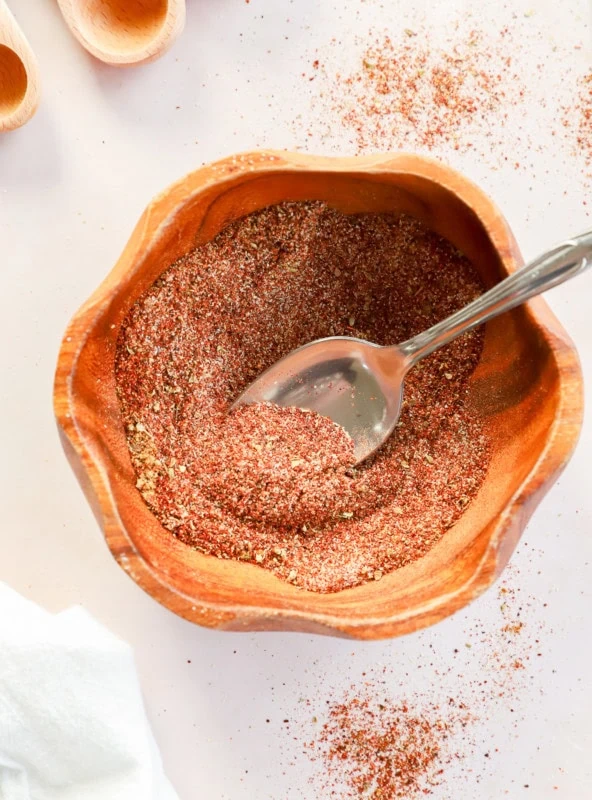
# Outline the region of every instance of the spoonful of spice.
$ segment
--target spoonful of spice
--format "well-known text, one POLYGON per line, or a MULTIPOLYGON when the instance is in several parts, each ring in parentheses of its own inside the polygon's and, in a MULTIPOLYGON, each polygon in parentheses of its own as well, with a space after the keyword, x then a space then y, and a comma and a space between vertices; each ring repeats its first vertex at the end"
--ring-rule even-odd
POLYGON ((398 345, 382 346, 353 337, 339 336, 317 340, 296 349, 265 371, 241 394, 232 407, 258 403, 269 403, 282 407, 295 407, 315 411, 341 426, 353 440, 356 463, 363 461, 378 449, 392 433, 400 414, 406 373, 423 358, 468 331, 583 272, 592 264, 592 230, 578 237, 566 241, 534 260, 446 319, 414 337, 398 345))

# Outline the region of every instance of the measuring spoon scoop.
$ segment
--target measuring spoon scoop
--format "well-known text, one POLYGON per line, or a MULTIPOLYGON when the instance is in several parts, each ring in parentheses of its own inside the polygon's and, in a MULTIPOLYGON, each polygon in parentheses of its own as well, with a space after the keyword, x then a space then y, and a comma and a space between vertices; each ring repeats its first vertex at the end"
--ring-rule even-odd
POLYGON ((157 59, 168 49, 184 28, 186 11, 185 0, 58 0, 59 7, 68 26, 81 45, 96 58, 108 64, 119 66, 137 65, 157 59))
POLYGON ((26 38, 4 0, 0 0, 0 132, 10 131, 24 125, 35 113, 39 100, 39 74, 36 58, 26 38))

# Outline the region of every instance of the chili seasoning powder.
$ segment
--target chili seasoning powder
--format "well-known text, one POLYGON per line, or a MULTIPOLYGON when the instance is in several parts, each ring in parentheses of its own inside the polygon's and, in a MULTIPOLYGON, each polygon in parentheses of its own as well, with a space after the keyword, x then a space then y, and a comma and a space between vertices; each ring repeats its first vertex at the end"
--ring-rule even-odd
POLYGON ((324 336, 351 335, 386 345, 403 341, 453 312, 482 292, 483 286, 473 265, 452 245, 409 216, 386 214, 346 215, 317 201, 272 205, 232 223, 211 240, 171 265, 129 311, 119 335, 115 368, 117 389, 138 489, 156 517, 177 539, 206 554, 253 563, 300 587, 328 593, 372 581, 425 555, 457 520, 482 485, 490 452, 477 412, 470 406, 468 383, 482 350, 483 332, 475 329, 423 361, 408 375, 401 417, 395 433, 376 455, 354 469, 351 441, 342 429, 316 414, 262 405, 227 414, 232 401, 261 372, 297 346, 324 336))

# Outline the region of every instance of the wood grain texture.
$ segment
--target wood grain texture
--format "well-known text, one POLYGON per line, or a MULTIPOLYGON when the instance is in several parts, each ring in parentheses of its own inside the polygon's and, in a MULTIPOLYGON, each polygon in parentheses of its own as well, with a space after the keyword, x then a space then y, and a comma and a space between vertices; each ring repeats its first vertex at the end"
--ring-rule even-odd
POLYGON ((154 60, 162 55, 171 45, 184 28, 186 7, 185 0, 57 0, 64 19, 79 42, 88 52, 105 63, 117 66, 136 65, 154 60))
POLYGON ((260 151, 233 157, 198 170, 169 188, 147 207, 115 268, 71 321, 62 343, 55 380, 55 411, 66 453, 97 516, 114 557, 140 586, 175 613, 202 625, 231 630, 294 630, 370 639, 400 635, 434 623, 464 606, 487 588, 503 570, 532 512, 567 462, 577 440, 582 420, 582 381, 577 355, 571 341, 540 297, 487 325, 483 355, 470 383, 470 392, 494 443, 493 457, 485 482, 461 519, 425 557, 372 583, 326 595, 300 590, 255 565, 221 560, 195 552, 173 538, 151 514, 137 490, 115 391, 114 364, 117 335, 129 308, 169 264, 199 244, 212 239, 230 220, 283 200, 323 200, 346 213, 395 211, 411 214, 454 243, 472 260, 489 286, 523 264, 514 239, 499 211, 478 188, 454 171, 428 159, 401 153, 351 159, 336 159, 260 151))
POLYGON ((25 124, 34 114, 37 109, 39 100, 39 73, 36 59, 26 38, 4 1, 0 0, 0 132, 13 130, 25 124))

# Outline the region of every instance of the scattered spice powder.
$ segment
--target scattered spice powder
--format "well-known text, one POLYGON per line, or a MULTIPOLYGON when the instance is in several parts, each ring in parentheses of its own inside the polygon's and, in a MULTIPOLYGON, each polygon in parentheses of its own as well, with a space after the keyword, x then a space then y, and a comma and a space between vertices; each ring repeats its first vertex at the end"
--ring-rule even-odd
POLYGON ((455 757, 446 748, 447 741, 458 724, 465 724, 470 717, 463 707, 455 709, 453 714, 447 708, 443 717, 438 705, 412 709, 405 700, 394 704, 387 699, 377 700, 375 691, 365 689, 361 691, 351 687, 342 702, 330 703, 327 720, 323 725, 319 736, 309 744, 312 760, 321 759, 326 772, 323 782, 323 797, 364 798, 371 800, 395 800, 402 797, 406 800, 431 793, 431 788, 441 782, 444 765, 455 757))
POLYGON ((579 91, 577 100, 575 106, 577 122, 577 148, 583 155, 587 169, 592 172, 592 69, 587 74, 580 79, 578 87, 579 91))
POLYGON ((372 28, 351 37, 343 32, 308 54, 309 69, 301 73, 309 92, 309 112, 292 120, 293 133, 299 137, 305 125, 306 141, 315 141, 343 156, 344 150, 360 154, 404 150, 435 155, 464 171, 474 172, 486 186, 488 171, 521 172, 523 181, 542 182, 550 167, 538 168, 532 154, 543 155, 551 150, 562 163, 565 180, 565 196, 577 191, 586 207, 592 176, 592 80, 589 63, 573 54, 586 49, 585 40, 559 41, 542 28, 533 14, 518 16, 505 6, 505 25, 484 27, 479 15, 465 8, 461 17, 452 15, 446 29, 435 29, 429 14, 404 30, 372 28))
POLYGON ((435 323, 479 295, 484 289, 472 264, 449 243, 405 215, 345 215, 319 202, 279 204, 242 218, 171 266, 131 309, 121 329, 116 360, 116 383, 139 491, 155 515, 176 538, 206 554, 249 562, 270 570, 283 579, 312 591, 331 592, 376 579, 426 554, 462 514, 484 480, 490 453, 480 420, 468 401, 468 382, 481 354, 483 333, 474 330, 422 362, 408 377, 402 414, 396 432, 375 456, 354 469, 351 441, 342 429, 316 414, 261 405, 228 414, 232 401, 260 372, 300 344, 328 335, 351 335, 384 344, 400 342, 435 323))
MULTIPOLYGON (((507 577, 498 590, 499 603, 496 618, 487 623, 477 619, 465 633, 468 652, 460 643, 442 671, 426 661, 421 665, 432 669, 434 690, 410 692, 410 673, 393 666, 377 666, 363 672, 359 680, 344 690, 329 690, 328 699, 317 695, 305 701, 306 717, 300 721, 300 738, 306 756, 320 768, 310 779, 318 796, 333 798, 358 798, 368 800, 404 799, 413 800, 432 794, 439 785, 445 786, 454 774, 456 783, 440 796, 472 796, 484 773, 499 769, 496 762, 501 753, 488 721, 502 709, 509 715, 516 736, 520 736, 520 724, 531 712, 532 692, 541 691, 532 684, 531 656, 542 656, 541 636, 545 628, 544 621, 525 623, 524 615, 548 606, 537 597, 521 595, 520 589, 512 586, 516 581, 516 571, 509 568, 507 577), (454 767, 470 757, 471 765, 460 771, 454 767), (465 793, 457 783, 461 778, 472 788, 465 793), (467 668, 465 658, 478 662, 478 668, 467 668)), ((508 731, 508 752, 513 752, 512 734, 508 731)))
MULTIPOLYGON (((430 151, 444 147, 464 151, 473 148, 473 138, 478 135, 491 137, 490 120, 498 122, 507 118, 508 107, 519 105, 524 97, 522 82, 514 69, 511 53, 492 59, 490 43, 478 28, 455 36, 441 47, 435 47, 426 31, 405 29, 396 39, 385 33, 370 33, 358 64, 351 72, 331 74, 324 68, 325 81, 332 83, 335 91, 322 93, 323 104, 329 102, 331 110, 351 133, 358 151, 385 150, 394 147, 430 151)), ((499 33, 502 40, 508 34, 505 28, 499 33)), ((315 59, 312 66, 318 70, 319 62, 315 59)))

